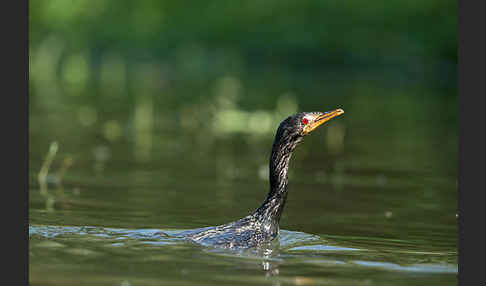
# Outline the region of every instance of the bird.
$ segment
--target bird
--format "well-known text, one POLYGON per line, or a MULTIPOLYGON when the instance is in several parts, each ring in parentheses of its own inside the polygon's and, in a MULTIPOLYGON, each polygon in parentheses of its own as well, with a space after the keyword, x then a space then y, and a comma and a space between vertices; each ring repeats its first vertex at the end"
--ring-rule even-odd
POLYGON ((297 145, 302 142, 304 137, 308 135, 318 127, 331 119, 345 113, 341 108, 325 112, 302 112, 289 116, 280 123, 276 132, 272 148, 269 165, 269 177, 270 189, 263 203, 255 210, 248 215, 236 221, 217 226, 213 226, 183 231, 177 235, 177 236, 204 246, 208 246, 233 249, 238 248, 252 248, 268 244, 276 238, 279 234, 279 223, 286 201, 288 193, 288 175, 289 163, 292 154, 297 145))

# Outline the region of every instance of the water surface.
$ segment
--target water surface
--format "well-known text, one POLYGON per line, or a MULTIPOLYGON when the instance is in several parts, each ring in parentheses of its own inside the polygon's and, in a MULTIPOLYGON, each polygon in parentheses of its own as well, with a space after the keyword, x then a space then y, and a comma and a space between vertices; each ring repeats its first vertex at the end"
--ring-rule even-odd
POLYGON ((344 284, 351 285, 389 285, 389 278, 398 279, 392 284, 401 285, 453 282, 457 273, 457 266, 453 263, 455 254, 441 251, 424 251, 400 250, 409 248, 410 242, 405 241, 355 237, 338 237, 320 236, 291 231, 282 230, 277 245, 261 249, 233 250, 204 247, 170 236, 182 230, 138 229, 124 229, 93 227, 67 227, 34 225, 29 228, 31 263, 38 266, 31 270, 31 275, 35 275, 39 282, 54 282, 49 280, 62 273, 66 275, 62 280, 57 278, 53 284, 82 284, 86 283, 131 285, 136 284, 149 285, 162 283, 173 284, 196 284, 202 281, 209 284, 260 284, 283 285, 287 284, 312 285, 344 284))

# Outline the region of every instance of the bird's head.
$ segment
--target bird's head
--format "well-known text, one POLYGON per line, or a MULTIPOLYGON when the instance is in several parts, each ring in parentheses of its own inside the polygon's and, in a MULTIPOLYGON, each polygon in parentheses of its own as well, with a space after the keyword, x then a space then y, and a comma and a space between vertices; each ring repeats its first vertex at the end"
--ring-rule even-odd
POLYGON ((298 113, 287 118, 280 124, 278 133, 282 136, 296 140, 300 141, 299 139, 309 134, 324 123, 335 117, 337 117, 345 112, 341 109, 337 109, 332 111, 324 112, 304 112, 298 113))
POLYGON ((270 158, 270 181, 272 192, 285 192, 286 188, 288 163, 291 155, 296 146, 302 141, 304 136, 308 135, 318 127, 331 119, 345 113, 341 108, 326 112, 301 112, 288 117, 280 123, 276 133, 272 149, 272 154, 270 158))

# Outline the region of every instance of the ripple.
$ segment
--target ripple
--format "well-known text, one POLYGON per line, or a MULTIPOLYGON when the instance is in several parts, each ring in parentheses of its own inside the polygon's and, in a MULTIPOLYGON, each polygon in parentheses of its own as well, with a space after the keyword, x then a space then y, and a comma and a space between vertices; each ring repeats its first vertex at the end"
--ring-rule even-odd
POLYGON ((344 247, 335 246, 327 245, 306 245, 302 246, 299 246, 288 249, 291 251, 296 251, 300 250, 309 251, 357 251, 361 249, 359 249, 344 247))
POLYGON ((417 264, 404 266, 392 263, 379 262, 369 261, 354 261, 352 262, 358 265, 367 267, 380 268, 388 270, 401 271, 415 272, 438 273, 458 273, 458 267, 453 265, 443 264, 417 264))
MULTIPOLYGON (((216 255, 221 258, 235 259, 240 262, 245 259, 276 263, 296 264, 301 263, 310 263, 323 267, 337 266, 342 267, 359 267, 374 268, 389 271, 398 271, 430 273, 458 273, 457 264, 448 263, 447 258, 454 257, 454 254, 422 251, 408 251, 406 247, 410 242, 396 242, 395 248, 391 248, 388 240, 383 240, 383 248, 379 247, 379 238, 369 238, 370 244, 364 244, 364 239, 353 237, 322 236, 292 231, 282 230, 278 239, 262 249, 219 249, 197 245, 174 235, 187 230, 173 229, 128 229, 85 226, 65 226, 29 225, 29 238, 34 248, 45 249, 65 249, 66 253, 79 256, 98 256, 101 249, 96 247, 101 245, 104 250, 107 246, 113 249, 123 248, 127 251, 137 251, 132 255, 138 255, 140 249, 146 249, 145 255, 151 251, 152 247, 167 247, 175 251, 189 247, 195 247, 210 255, 216 255), (430 263, 419 263, 427 260, 430 263)), ((160 254, 153 253, 155 258, 160 254)), ((169 257, 164 255, 162 259, 169 257)))

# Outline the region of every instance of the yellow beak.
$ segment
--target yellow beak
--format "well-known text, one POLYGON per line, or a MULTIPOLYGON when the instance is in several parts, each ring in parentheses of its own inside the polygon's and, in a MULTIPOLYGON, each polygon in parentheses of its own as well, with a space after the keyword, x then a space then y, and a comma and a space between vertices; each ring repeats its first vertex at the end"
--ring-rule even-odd
POLYGON ((336 109, 336 110, 325 112, 317 116, 307 124, 304 128, 304 134, 308 134, 324 123, 335 117, 336 117, 344 113, 345 112, 341 109, 336 109))

